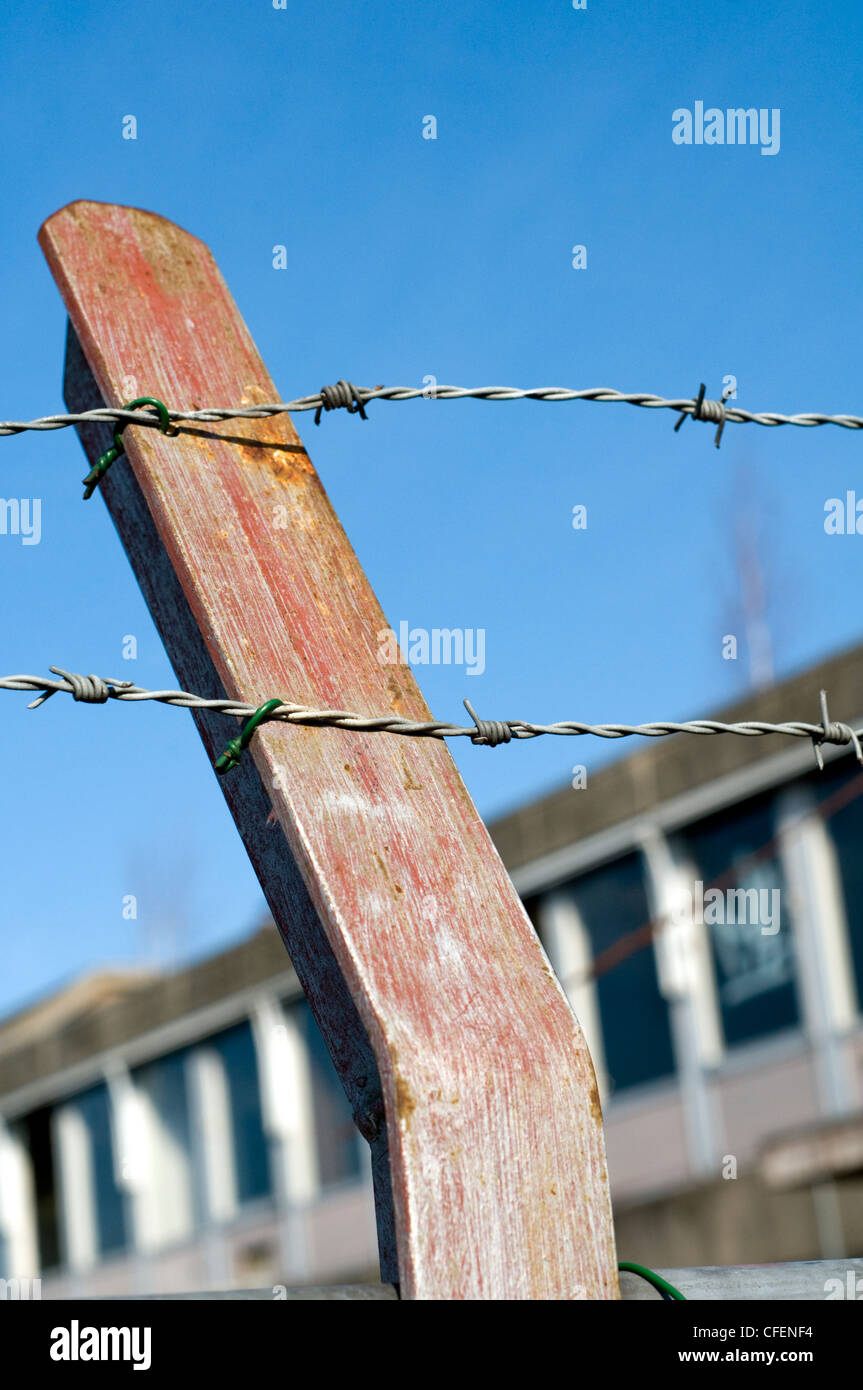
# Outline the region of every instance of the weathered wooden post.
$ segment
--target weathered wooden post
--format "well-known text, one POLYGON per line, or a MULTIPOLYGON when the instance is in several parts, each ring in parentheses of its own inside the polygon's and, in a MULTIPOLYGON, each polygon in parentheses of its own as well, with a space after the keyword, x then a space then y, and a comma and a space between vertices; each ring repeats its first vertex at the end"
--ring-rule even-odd
MULTIPOLYGON (((270 723, 259 729, 240 767, 220 783, 372 1153, 383 1280, 397 1282, 405 1298, 616 1298, 618 1287, 602 1129, 592 1066, 580 1029, 443 742, 270 723)), ((274 695, 322 706, 430 717, 409 668, 379 664, 377 634, 387 623, 289 418, 184 427, 175 437, 130 425, 124 433, 125 451, 100 486, 183 688, 258 703, 274 695)), ((70 314, 65 397, 74 411, 152 394, 178 410, 274 400, 277 394, 206 245, 159 216, 132 208, 76 201, 47 220, 39 237, 70 314)), ((207 752, 214 759, 237 727, 224 717, 194 712, 207 752)), ((110 427, 87 425, 78 430, 91 462, 110 444, 110 427)))

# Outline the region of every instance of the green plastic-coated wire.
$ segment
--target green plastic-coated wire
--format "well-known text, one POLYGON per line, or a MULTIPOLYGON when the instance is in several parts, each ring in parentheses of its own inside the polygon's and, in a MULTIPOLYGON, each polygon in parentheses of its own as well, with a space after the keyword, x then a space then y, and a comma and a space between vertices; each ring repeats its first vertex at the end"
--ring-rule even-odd
POLYGON ((622 1272, 631 1272, 643 1278, 654 1287, 670 1301, 687 1301, 686 1297, 674 1286, 657 1273, 640 1264, 632 1262, 618 1263, 618 1270, 622 1272))
POLYGON ((217 775, 222 776, 239 764, 242 754, 259 725, 266 720, 270 713, 284 703, 280 696, 263 703, 246 722, 238 737, 229 742, 223 754, 219 757, 214 765, 217 775))
MULTIPOLYGON (((126 422, 120 422, 114 432, 114 444, 97 461, 83 481, 85 487, 84 500, 88 500, 109 468, 124 451, 122 433, 126 426, 126 422)), ((122 408, 129 410, 148 405, 154 407, 158 413, 160 430, 166 434, 175 432, 172 428, 168 410, 164 403, 155 398, 145 397, 130 401, 122 408)))

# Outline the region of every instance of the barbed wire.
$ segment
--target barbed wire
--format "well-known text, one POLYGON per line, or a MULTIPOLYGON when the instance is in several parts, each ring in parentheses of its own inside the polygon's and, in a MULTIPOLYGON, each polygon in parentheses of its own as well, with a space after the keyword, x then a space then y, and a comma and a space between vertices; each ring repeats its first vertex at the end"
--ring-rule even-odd
MULTIPOLYGON (((557 387, 518 388, 501 386, 467 387, 440 385, 419 387, 387 386, 364 388, 343 380, 316 393, 289 401, 228 408, 206 408, 190 411, 168 410, 171 424, 217 423, 235 419, 262 419, 288 412, 316 411, 316 424, 322 411, 344 408, 365 418, 365 406, 372 401, 404 401, 422 397, 439 400, 472 399, 491 401, 533 400, 546 402, 587 401, 624 404, 649 409, 667 409, 680 413, 676 428, 688 417, 717 424, 717 446, 725 423, 751 423, 767 427, 789 426, 808 427, 831 425, 854 430, 863 429, 863 417, 849 414, 804 413, 789 415, 773 412, 754 412, 729 404, 728 396, 718 401, 705 399, 703 384, 697 397, 673 399, 646 393, 625 393, 609 388, 572 389, 557 387)), ((160 428, 159 418, 151 412, 110 407, 98 407, 83 412, 52 415, 25 422, 15 421, 0 422, 0 437, 28 431, 53 430, 80 424, 114 422, 160 428)))
POLYGON ((395 735, 444 739, 468 736, 473 744, 492 746, 542 736, 593 736, 612 740, 634 736, 653 738, 682 733, 700 736, 736 735, 753 738, 776 734, 812 740, 819 766, 824 767, 819 746, 825 743, 852 746, 859 762, 863 765, 863 731, 830 719, 825 692, 821 692, 821 723, 711 720, 665 721, 638 724, 590 723, 570 720, 541 725, 521 720, 487 720, 479 718, 469 701, 463 701, 474 725, 461 726, 445 721, 415 721, 396 715, 369 716, 341 710, 316 708, 284 701, 271 700, 263 717, 261 707, 226 698, 208 699, 180 690, 149 690, 126 680, 81 675, 51 666, 54 679, 30 675, 0 676, 0 689, 33 692, 39 696, 28 707, 37 708, 57 693, 71 694, 75 700, 89 703, 154 701, 172 706, 207 710, 248 720, 257 715, 256 724, 273 721, 313 727, 325 726, 372 733, 385 732, 395 735))

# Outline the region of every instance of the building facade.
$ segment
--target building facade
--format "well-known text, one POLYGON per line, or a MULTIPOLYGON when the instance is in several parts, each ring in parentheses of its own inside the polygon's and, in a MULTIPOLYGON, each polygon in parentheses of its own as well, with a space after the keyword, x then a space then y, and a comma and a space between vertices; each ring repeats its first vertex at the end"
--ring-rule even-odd
MULTIPOLYGON (((852 755, 825 745, 822 772, 806 739, 677 736, 658 740, 491 825, 493 837, 586 1034, 601 1088, 620 1256, 661 1267, 859 1254, 863 1240, 863 772, 852 755)), ((276 931, 271 924, 233 949, 168 976, 121 973, 95 975, 0 1025, 0 1278, 41 1277, 44 1297, 351 1281, 378 1277, 368 1156, 276 931)), ((857 728, 863 721, 862 646, 719 714, 722 719, 819 721, 819 690, 827 688, 832 709, 857 728)))
MULTIPOLYGON (((687 735, 661 739, 587 778, 587 787, 562 791, 515 812, 492 827, 494 838, 586 1033, 602 1094, 619 1247, 631 1258, 658 1265, 715 1264, 842 1256, 863 1247, 863 771, 849 751, 823 746, 824 771, 818 770, 809 739, 687 735)), ((863 724, 863 648, 857 648, 717 714, 722 721, 819 722, 820 690, 856 729, 863 724)))
POLYGON ((376 1238, 367 1147, 353 1125, 349 1108, 276 929, 271 924, 230 950, 169 976, 97 975, 0 1028, 0 1277, 42 1277, 42 1297, 78 1297, 377 1278, 376 1238))

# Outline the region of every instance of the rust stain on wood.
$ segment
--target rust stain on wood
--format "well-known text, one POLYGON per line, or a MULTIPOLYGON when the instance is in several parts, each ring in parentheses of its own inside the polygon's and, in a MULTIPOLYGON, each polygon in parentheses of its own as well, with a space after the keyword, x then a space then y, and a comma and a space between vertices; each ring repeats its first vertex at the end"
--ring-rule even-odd
POLYGON ((600 1125, 603 1123, 602 1109, 597 1086, 594 1081, 589 1093, 589 1101, 592 1115, 596 1123, 600 1125))
POLYGON ((416 1101, 405 1078, 396 1070, 394 1074, 395 1089, 396 1113, 401 1124, 407 1124, 416 1107, 416 1101))
POLYGON ((402 755, 401 762, 403 773, 403 786, 406 791, 417 790, 422 790, 422 783, 414 781, 411 770, 408 765, 406 757, 402 755))

